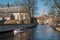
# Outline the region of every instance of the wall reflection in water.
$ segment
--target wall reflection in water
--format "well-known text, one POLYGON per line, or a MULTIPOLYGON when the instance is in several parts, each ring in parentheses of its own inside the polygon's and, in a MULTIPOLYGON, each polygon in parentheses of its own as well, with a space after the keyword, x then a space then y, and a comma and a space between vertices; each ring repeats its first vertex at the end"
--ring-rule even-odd
POLYGON ((14 32, 2 33, 0 33, 0 40, 30 40, 30 35, 31 37, 32 29, 31 31, 28 27, 28 29, 24 29, 26 30, 22 32, 18 32, 18 33, 14 35, 14 32))
POLYGON ((28 31, 24 32, 14 35, 14 40, 29 40, 30 32, 26 32, 28 31))
POLYGON ((51 27, 48 25, 37 25, 37 27, 33 28, 27 28, 22 32, 18 32, 18 33, 14 35, 14 32, 2 33, 0 33, 0 40, 60 40, 60 32, 59 32, 55 30, 51 27))

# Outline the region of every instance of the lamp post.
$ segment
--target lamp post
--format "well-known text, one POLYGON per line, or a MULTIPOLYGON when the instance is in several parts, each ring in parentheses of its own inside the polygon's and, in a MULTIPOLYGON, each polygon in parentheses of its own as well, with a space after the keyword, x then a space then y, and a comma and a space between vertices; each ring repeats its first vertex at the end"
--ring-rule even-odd
POLYGON ((7 15, 8 12, 9 4, 8 2, 7 7, 5 12, 7 15))

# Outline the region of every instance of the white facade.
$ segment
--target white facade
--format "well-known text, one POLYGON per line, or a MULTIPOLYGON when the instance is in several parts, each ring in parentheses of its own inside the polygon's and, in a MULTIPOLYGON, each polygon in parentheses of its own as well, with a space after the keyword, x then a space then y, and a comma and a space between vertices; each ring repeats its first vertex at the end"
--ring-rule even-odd
POLYGON ((26 13, 21 13, 23 21, 25 18, 26 20, 26 13))
POLYGON ((10 17, 6 17, 3 19, 10 20, 10 17))
POLYGON ((13 13, 14 16, 16 20, 21 20, 20 13, 13 13))
POLYGON ((0 20, 2 20, 2 17, 0 17, 0 20))

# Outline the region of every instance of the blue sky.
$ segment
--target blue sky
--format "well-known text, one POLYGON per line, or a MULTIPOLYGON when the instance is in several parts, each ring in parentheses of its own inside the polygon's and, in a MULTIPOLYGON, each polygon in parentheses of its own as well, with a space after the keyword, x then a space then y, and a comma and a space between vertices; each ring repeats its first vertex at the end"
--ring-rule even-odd
POLYGON ((0 3, 4 4, 4 5, 8 3, 11 4, 13 4, 14 0, 0 0, 0 3))
POLYGON ((43 12, 44 9, 46 12, 47 15, 50 8, 48 8, 48 6, 49 5, 45 6, 45 2, 40 0, 38 0, 37 3, 38 8, 38 12, 37 16, 41 16, 43 12))
MULTIPOLYGON (((49 9, 48 8, 47 6, 44 6, 44 2, 39 0, 37 2, 38 9, 37 14, 37 16, 40 16, 42 13, 45 8, 46 14, 47 14, 49 9)), ((13 4, 15 0, 0 0, 0 3, 5 5, 6 4, 9 2, 9 4, 13 4)))
POLYGON ((12 3, 15 1, 13 0, 0 0, 0 3, 9 3, 7 2, 12 3))

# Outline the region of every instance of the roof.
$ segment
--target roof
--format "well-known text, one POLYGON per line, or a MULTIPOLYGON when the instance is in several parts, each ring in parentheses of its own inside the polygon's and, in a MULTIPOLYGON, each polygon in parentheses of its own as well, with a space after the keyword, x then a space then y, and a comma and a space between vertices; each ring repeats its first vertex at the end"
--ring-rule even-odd
POLYGON ((21 6, 18 6, 14 7, 0 7, 0 13, 4 13, 8 12, 11 13, 15 13, 19 12, 28 11, 27 9, 28 7, 21 6))
POLYGON ((46 15, 37 17, 39 19, 44 19, 49 17, 46 15))
POLYGON ((0 16, 3 17, 10 17, 12 13, 16 13, 25 12, 28 10, 26 8, 28 7, 21 6, 17 6, 15 7, 0 7, 0 16))
POLYGON ((10 17, 12 13, 0 13, 0 17, 10 17))

